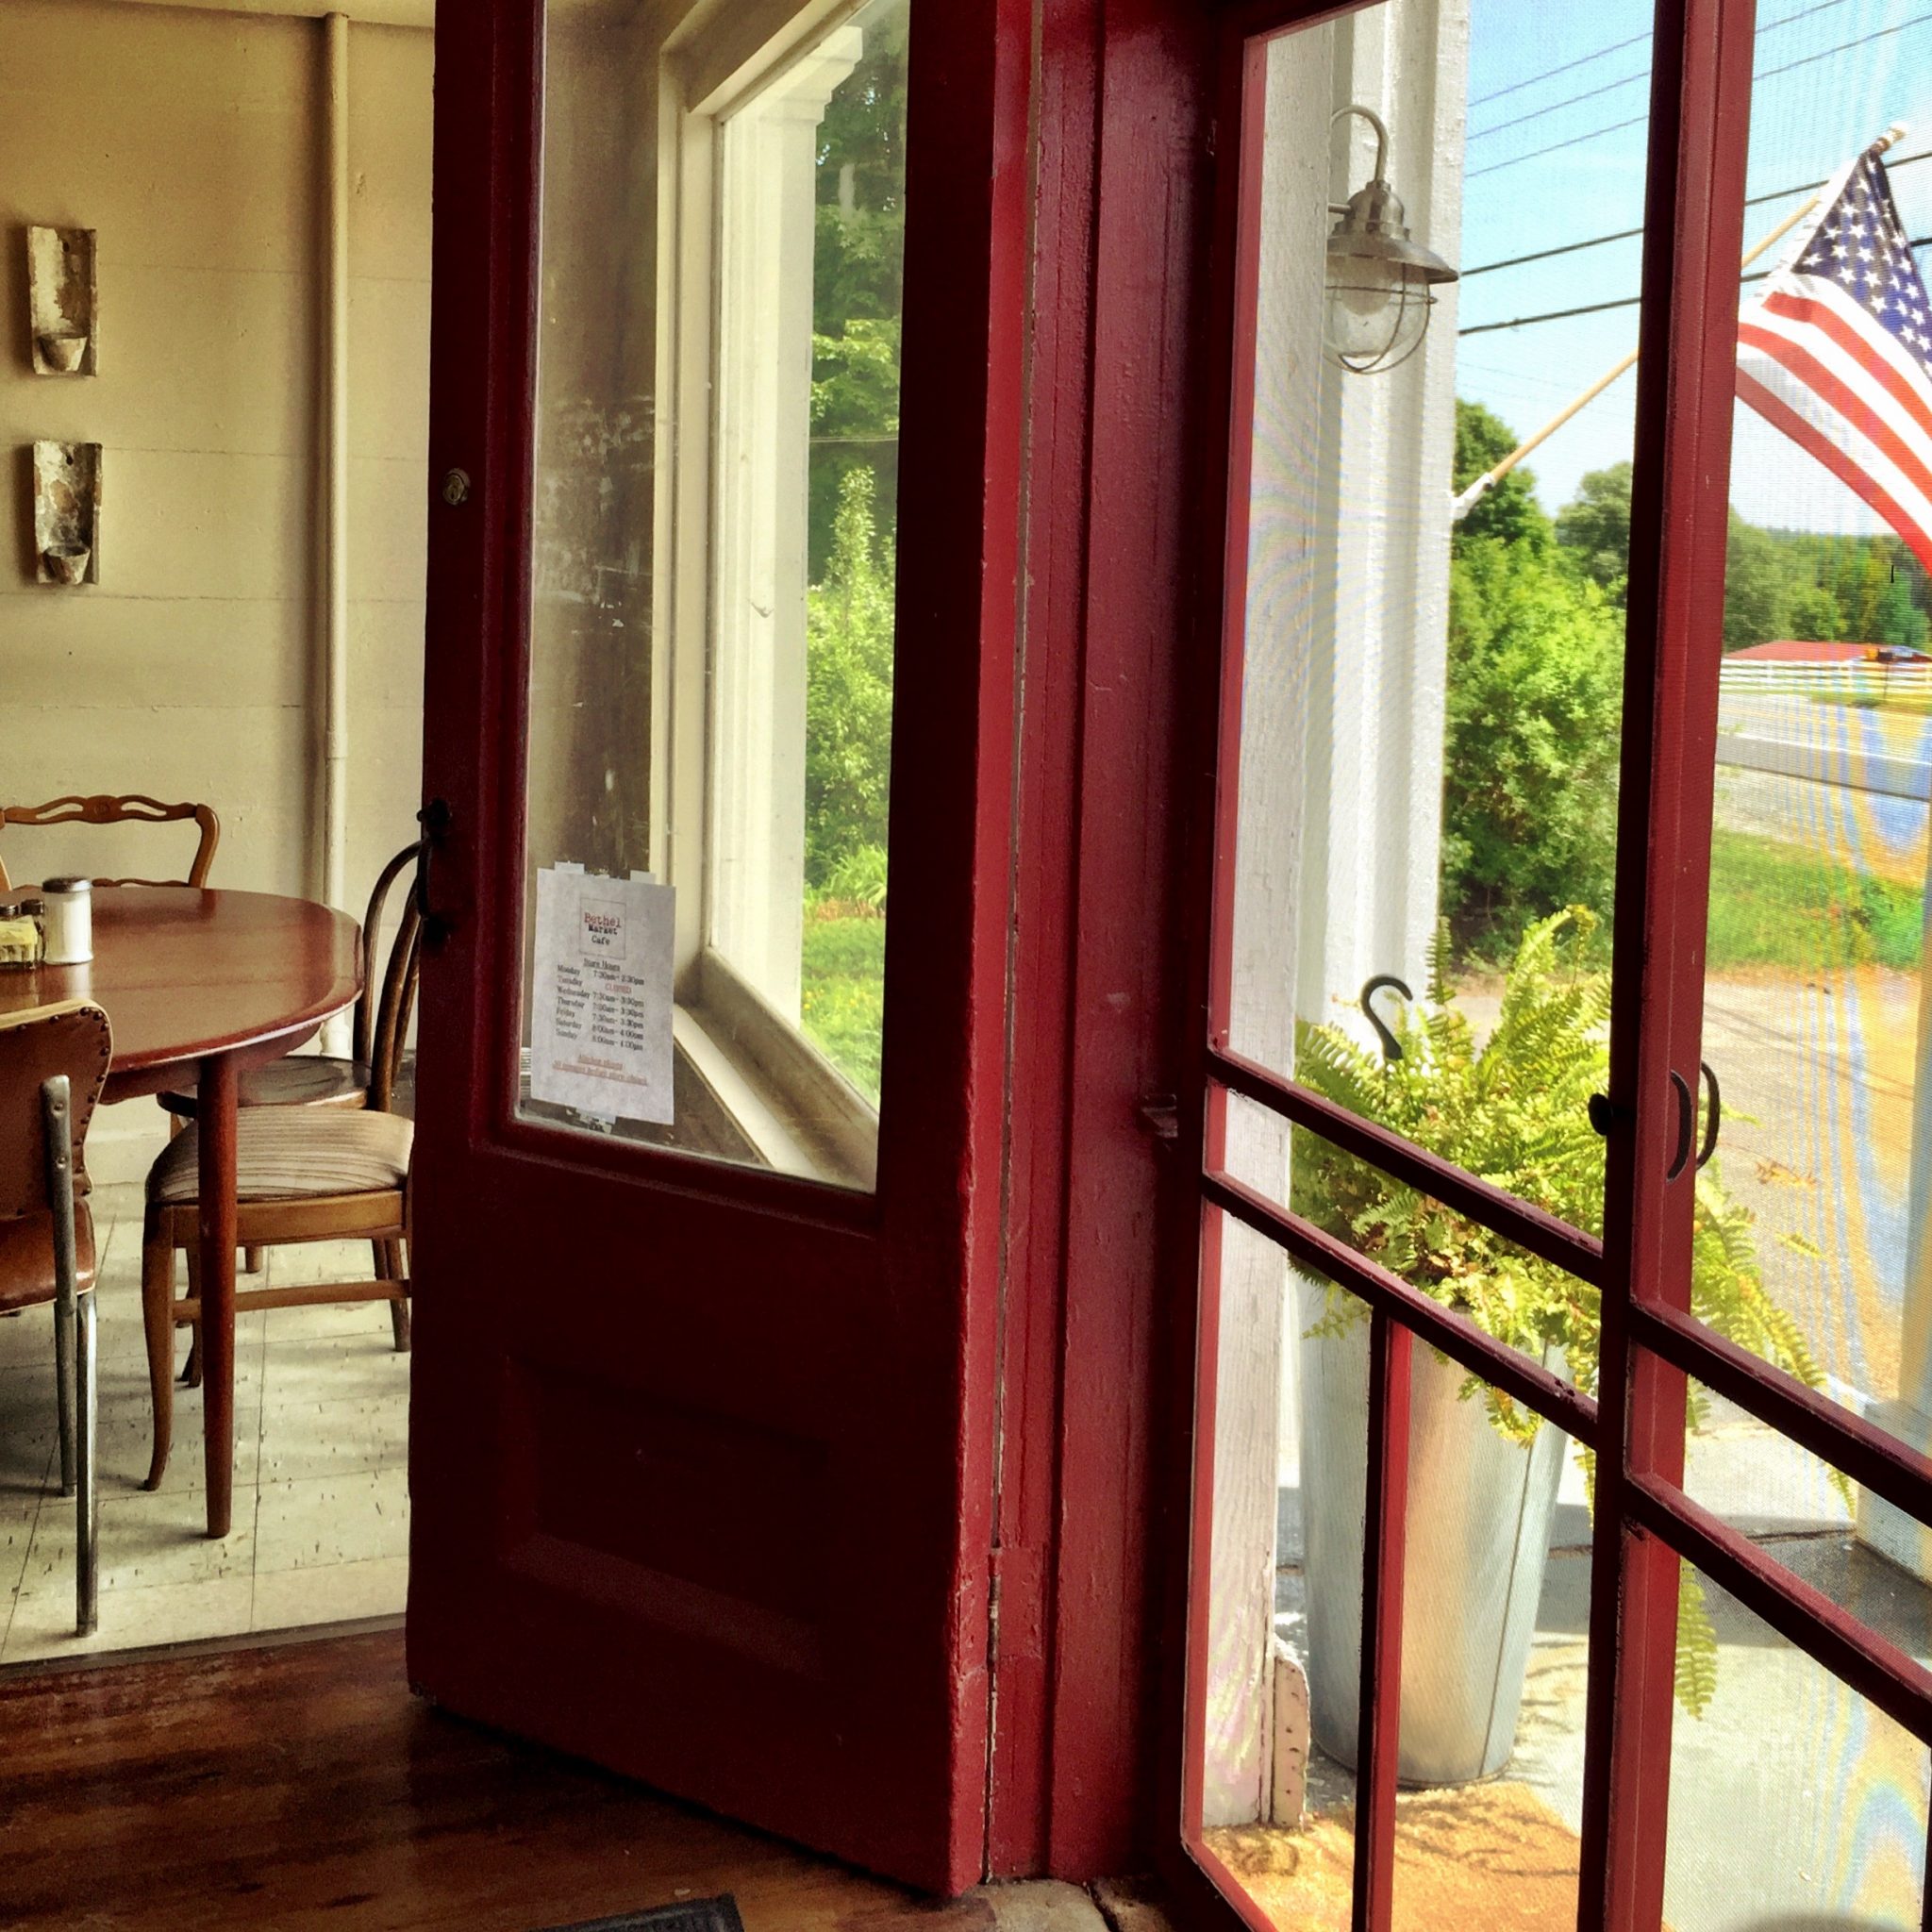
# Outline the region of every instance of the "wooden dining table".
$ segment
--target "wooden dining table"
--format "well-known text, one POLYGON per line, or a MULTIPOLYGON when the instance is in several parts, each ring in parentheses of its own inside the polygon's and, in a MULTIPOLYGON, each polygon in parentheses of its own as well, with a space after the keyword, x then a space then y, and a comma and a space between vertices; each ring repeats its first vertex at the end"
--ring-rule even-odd
MULTIPOLYGON (((242 1071, 282 1058, 312 1038, 325 1020, 353 1005, 360 987, 359 928, 354 919, 317 903, 271 894, 179 887, 98 887, 93 893, 93 959, 88 964, 0 974, 0 1014, 77 998, 104 1008, 112 1028, 112 1058, 103 1098, 109 1103, 190 1088, 197 1094, 201 1333, 208 1536, 225 1537, 231 1523, 234 1431, 234 1310, 236 1274, 238 1081, 242 1071)), ((0 905, 34 893, 27 888, 0 897, 0 905)))

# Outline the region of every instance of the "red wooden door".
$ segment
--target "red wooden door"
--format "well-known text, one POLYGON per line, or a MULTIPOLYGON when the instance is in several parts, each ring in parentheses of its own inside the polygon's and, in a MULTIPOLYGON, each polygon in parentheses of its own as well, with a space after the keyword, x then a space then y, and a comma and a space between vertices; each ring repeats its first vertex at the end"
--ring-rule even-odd
POLYGON ((425 797, 433 802, 417 1150, 410 1676, 440 1704, 940 1892, 980 1875, 986 1801, 991 1270, 1001 1057, 1024 129, 1002 9, 937 4, 641 8, 454 0, 439 28, 425 797), (643 873, 676 894, 650 942, 672 951, 676 989, 639 969, 673 1087, 652 1125, 543 1098, 536 894, 579 865, 642 934, 654 901, 623 893, 643 873), (835 672, 891 689, 891 918, 873 919, 876 850, 817 851, 804 685, 835 672), (845 433, 872 481, 821 471, 805 377, 851 374, 846 403, 874 408, 883 367, 900 400, 845 433), (897 670, 876 657, 880 594, 890 620, 896 499, 897 670), (815 920, 873 966, 836 978, 815 920), (861 290, 827 325, 833 267, 861 290), (854 345, 836 366, 811 359, 828 327, 854 345), (818 996, 848 998, 859 1019, 834 1032, 818 996), (889 925, 880 1061, 875 958, 889 925), (824 670, 824 636, 864 659, 824 670))
MULTIPOLYGON (((1408 378, 1346 375, 1324 392, 1306 375, 1309 284, 1335 274, 1311 199, 1337 186, 1345 148, 1322 140, 1328 110, 1369 101, 1388 116, 1391 179, 1449 253, 1484 230, 1441 213, 1515 156, 1465 150, 1457 43, 1430 39, 1451 9, 1369 5, 1241 5, 1220 15, 1212 373, 1204 385, 1208 614, 1222 675, 1195 858, 1203 951, 1181 1142, 1200 1163, 1187 1557, 1175 1596, 1169 1866, 1193 1924, 1203 1925, 1555 1924, 1641 1932, 1703 1916, 1722 1900, 1734 1924, 1920 1924, 1924 1907, 1925 1749, 1932 1737, 1932 1674, 1874 1606, 1740 1526, 1736 1498, 1687 1465, 1687 1422, 1722 1399, 1774 1455, 1802 1449, 1920 1525, 1932 1518, 1932 1466, 1911 1442, 1832 1398, 1807 1356, 1751 1330, 1710 1287, 1721 1190, 1700 1181, 1699 1075, 1713 1037, 1704 1004, 1727 508, 1755 37, 1750 0, 1661 0, 1647 37, 1649 108, 1640 127, 1641 337, 1623 649, 1605 1089, 1589 1111, 1608 1150, 1593 1186, 1564 1196, 1551 1179, 1572 1130, 1542 1131, 1506 1186, 1445 1155, 1465 1121, 1403 1106, 1410 1074, 1370 1035, 1368 974, 1414 965, 1349 952, 1343 914, 1357 885, 1372 942, 1400 948, 1404 932, 1377 912, 1418 890, 1377 870, 1411 856, 1345 815, 1351 798, 1397 797, 1430 749, 1407 703, 1435 686, 1434 756, 1442 750, 1442 661, 1394 656, 1432 543, 1449 559, 1439 497, 1389 510, 1417 448, 1423 486, 1441 491, 1454 355, 1440 335, 1408 378), (1299 1323, 1367 1329, 1344 1424, 1303 1384, 1298 1494, 1307 1533, 1307 1612, 1291 1643, 1320 1653, 1314 1563, 1324 1458, 1360 1458, 1347 1737, 1324 1732, 1317 1657, 1307 1659, 1321 1774, 1309 1773, 1307 1831, 1271 1839, 1265 1781, 1257 1824, 1214 1781, 1237 1737, 1223 1602, 1231 1401, 1242 1401, 1244 1294, 1286 1256, 1313 1290, 1299 1323), (1463 1374, 1480 1398, 1589 1454, 1594 1483, 1578 1554, 1569 1690, 1544 1695, 1541 1744, 1564 1698, 1579 1784, 1574 1824, 1517 1761, 1482 1802, 1440 1790, 1397 1806, 1397 1783, 1451 1785, 1408 1764, 1436 1714, 1409 1685, 1467 1639, 1475 1597, 1437 1592, 1448 1545, 1407 1497, 1417 1482, 1460 1534, 1464 1486, 1429 1467, 1463 1374), (1763 1801, 1791 1821, 1779 1840, 1722 1775, 1769 1751, 1780 1727, 1836 1724, 1903 1769, 1896 1870, 1881 1884, 1857 1839, 1860 1771, 1763 1801), (1725 1750, 1699 1742, 1704 1709, 1752 1643, 1789 1657, 1807 1711, 1767 1707, 1725 1750), (1503 1305, 1432 1271, 1458 1262, 1518 1293, 1567 1296, 1576 1311, 1567 1366, 1503 1305), (1354 464, 1339 490, 1341 593, 1324 608, 1318 582, 1323 467, 1354 464), (1298 841, 1299 891, 1280 894, 1291 918, 1324 904, 1328 928, 1266 932, 1272 863, 1298 841), (1286 807, 1269 788, 1319 741, 1313 786, 1286 807), (1750 1917, 1769 1872, 1807 1910, 1750 1917), (1351 525, 1374 528, 1373 575, 1347 578, 1351 525), (1271 1006, 1270 980, 1299 962, 1304 991, 1271 1006), (1717 1859, 1719 1892, 1685 1883, 1698 1857, 1717 1859), (1386 385, 1357 423, 1349 381, 1386 385), (1726 1647, 1696 1635, 1721 1599, 1726 1647), (1810 1844, 1842 1847, 1822 1875, 1810 1844)), ((1524 970, 1498 1010, 1430 992, 1431 1024, 1390 1042, 1437 1069, 1507 1033, 1524 970)), ((1507 771, 1512 708, 1538 703, 1527 660, 1460 756, 1507 771)), ((1508 533, 1468 539, 1459 594, 1502 599, 1508 533)), ((1277 1740, 1307 1747, 1291 1705, 1276 1704, 1277 1740)), ((1507 252, 1529 254, 1523 202, 1507 252)), ((1435 800, 1402 823, 1427 830, 1435 800)), ((1748 1247, 1749 1215, 1724 1224, 1748 1247)))

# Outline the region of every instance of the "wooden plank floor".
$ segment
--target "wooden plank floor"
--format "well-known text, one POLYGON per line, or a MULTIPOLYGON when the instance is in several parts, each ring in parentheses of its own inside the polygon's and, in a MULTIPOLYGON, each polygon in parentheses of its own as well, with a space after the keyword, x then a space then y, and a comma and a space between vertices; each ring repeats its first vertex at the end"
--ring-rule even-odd
POLYGON ((985 1901, 935 1905, 573 1763, 439 1715, 407 1692, 400 1630, 0 1678, 0 1925, 10 1927, 299 1928, 465 1928, 465 1932, 521 1932, 729 1890, 750 1932, 979 1932, 994 1924, 985 1901))

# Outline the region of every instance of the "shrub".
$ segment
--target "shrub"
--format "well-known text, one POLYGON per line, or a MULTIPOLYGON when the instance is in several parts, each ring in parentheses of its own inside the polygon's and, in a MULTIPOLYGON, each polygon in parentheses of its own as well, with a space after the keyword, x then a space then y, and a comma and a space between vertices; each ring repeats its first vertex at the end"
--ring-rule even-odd
POLYGON ((1482 539, 1464 544, 1452 563, 1442 856, 1442 903, 1458 953, 1507 957, 1527 925, 1576 902, 1607 908, 1614 882, 1623 618, 1599 589, 1581 578, 1551 545, 1482 539))
POLYGON ((806 870, 808 886, 823 892, 838 867, 867 847, 885 848, 889 799, 894 616, 894 546, 877 534, 874 516, 875 478, 869 467, 851 470, 841 481, 832 550, 824 579, 808 591, 808 649, 806 777, 806 870))

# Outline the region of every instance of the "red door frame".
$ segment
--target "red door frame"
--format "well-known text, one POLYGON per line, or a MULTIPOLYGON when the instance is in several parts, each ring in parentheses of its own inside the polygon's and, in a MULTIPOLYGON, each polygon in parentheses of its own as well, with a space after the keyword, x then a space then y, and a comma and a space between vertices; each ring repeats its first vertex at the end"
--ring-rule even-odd
POLYGON ((516 1119, 512 1051, 521 978, 541 38, 541 0, 443 0, 438 39, 431 476, 468 473, 467 501, 432 504, 425 791, 451 808, 429 889, 448 932, 425 963, 416 1194, 418 1327, 412 1412, 411 1680, 449 1707, 552 1741, 938 1892, 957 1891, 982 1875, 988 1833, 989 1609, 1006 1030, 1021 467, 1030 31, 1026 0, 913 8, 903 424, 899 587, 900 667, 895 712, 894 872, 879 1190, 869 1199, 611 1140, 569 1136, 516 1119), (863 1568, 838 1655, 858 1694, 804 1736, 785 1724, 786 1674, 746 1675, 738 1705, 683 1707, 740 1631, 695 1623, 657 1648, 683 1651, 689 1682, 587 1684, 565 1644, 527 1640, 542 1620, 501 1568, 521 1483, 507 1407, 511 1346, 577 1331, 620 1356, 639 1316, 597 1302, 597 1274, 557 1263, 554 1307, 507 1307, 505 1234, 547 1224, 559 1250, 574 1228, 642 1248, 688 1287, 651 1308, 657 1344, 703 1367, 721 1359, 704 1265, 769 1282, 770 1345, 750 1371, 804 1410, 813 1385, 864 1411, 827 1424, 864 1480, 824 1533, 863 1568), (830 1286, 872 1310, 863 1327, 821 1332, 809 1298, 830 1286))
POLYGON ((1314 23, 1348 7, 1278 0, 1220 8, 1217 213, 1209 300, 1211 346, 1198 406, 1203 558, 1200 635, 1215 641, 1219 696, 1194 721, 1203 781, 1186 872, 1199 885, 1184 930, 1212 934, 1197 954, 1182 1056, 1181 1142, 1202 1203, 1175 1255, 1187 1383, 1177 1393, 1188 1491, 1172 1507, 1189 1556, 1174 1564, 1166 1623, 1172 1657, 1160 1846, 1189 1923, 1272 1930, 1201 1840, 1202 1749, 1184 1714, 1205 1681, 1220 1225, 1229 1213, 1371 1307, 1370 1447, 1354 1926, 1382 1932, 1391 1924, 1408 1347, 1415 1334, 1598 1451, 1579 1932, 1657 1932, 1663 1900, 1678 1559, 1690 1559, 1792 1642, 1924 1740, 1932 1740, 1932 1675, 1690 1501, 1681 1487, 1687 1372, 1924 1521, 1932 1521, 1932 1462, 1698 1324, 1689 1313, 1691 1187, 1668 1175, 1679 1141, 1675 1083, 1695 1087, 1700 1043, 1717 702, 1717 654, 1691 648, 1721 627, 1735 354, 1736 264, 1740 252, 1755 13, 1750 0, 1658 0, 1652 98, 1618 874, 1607 1231, 1601 1244, 1228 1050, 1226 1027, 1239 735, 1260 75, 1251 36, 1314 23), (1232 1091, 1327 1138, 1600 1287, 1605 1311, 1600 1401, 1594 1403, 1221 1170, 1226 1095, 1232 1091))

